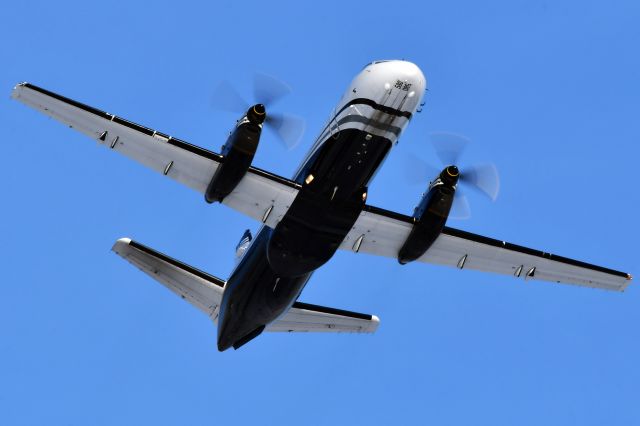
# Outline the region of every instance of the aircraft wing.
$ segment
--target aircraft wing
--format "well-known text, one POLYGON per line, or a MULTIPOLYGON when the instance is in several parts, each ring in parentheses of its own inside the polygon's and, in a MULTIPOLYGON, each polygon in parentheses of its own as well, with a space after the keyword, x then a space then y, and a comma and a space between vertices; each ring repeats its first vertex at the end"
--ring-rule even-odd
MULTIPOLYGON (((157 131, 132 122, 51 92, 28 83, 21 83, 16 86, 11 94, 13 98, 51 117, 97 141, 97 143, 107 149, 118 152, 203 194, 223 158, 221 155, 157 131)), ((223 204, 264 223, 273 228, 286 212, 296 196, 300 186, 291 180, 251 167, 232 193, 224 199, 223 204)))
MULTIPOLYGON (((460 269, 469 269, 510 275, 522 280, 538 280, 570 284, 616 291, 624 291, 632 278, 629 274, 505 242, 448 227, 445 227, 441 234, 423 256, 418 259, 419 262, 451 266, 460 269)), ((397 254, 411 231, 413 224, 412 217, 367 205, 350 232, 341 245, 341 249, 393 258, 397 258, 397 254)))

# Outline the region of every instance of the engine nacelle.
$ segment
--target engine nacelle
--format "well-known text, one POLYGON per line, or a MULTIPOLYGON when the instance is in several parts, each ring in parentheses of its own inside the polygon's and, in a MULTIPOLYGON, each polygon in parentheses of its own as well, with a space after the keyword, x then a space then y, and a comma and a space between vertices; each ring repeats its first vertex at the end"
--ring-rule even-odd
POLYGON ((404 264, 416 260, 426 252, 440 234, 444 227, 448 217, 453 203, 459 172, 455 166, 448 166, 439 175, 435 181, 431 183, 427 192, 415 209, 413 214, 414 224, 413 229, 397 255, 399 263, 404 264))
POLYGON ((205 193, 205 200, 209 203, 220 202, 233 191, 250 167, 257 150, 262 129, 262 124, 266 117, 265 107, 260 103, 249 108, 246 114, 241 118, 223 146, 222 150, 223 160, 209 184, 205 193))

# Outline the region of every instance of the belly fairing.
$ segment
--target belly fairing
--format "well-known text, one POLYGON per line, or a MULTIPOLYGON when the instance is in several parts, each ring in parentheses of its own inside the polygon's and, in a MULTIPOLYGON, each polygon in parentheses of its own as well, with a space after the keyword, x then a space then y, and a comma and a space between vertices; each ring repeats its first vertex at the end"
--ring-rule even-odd
POLYGON ((285 312, 297 298, 311 274, 293 277, 281 277, 271 268, 267 260, 266 250, 270 235, 273 231, 267 227, 263 227, 256 237, 250 248, 226 283, 218 319, 219 323, 218 332, 218 350, 225 350, 256 330, 269 324, 285 312))
POLYGON ((359 216, 366 202, 367 184, 391 148, 391 143, 388 139, 370 134, 357 129, 348 129, 340 131, 336 138, 331 137, 326 141, 307 167, 303 168, 295 178, 303 185, 294 202, 281 222, 277 225, 270 238, 267 250, 267 257, 272 268, 282 276, 295 276, 309 273, 328 261, 333 255, 359 216))

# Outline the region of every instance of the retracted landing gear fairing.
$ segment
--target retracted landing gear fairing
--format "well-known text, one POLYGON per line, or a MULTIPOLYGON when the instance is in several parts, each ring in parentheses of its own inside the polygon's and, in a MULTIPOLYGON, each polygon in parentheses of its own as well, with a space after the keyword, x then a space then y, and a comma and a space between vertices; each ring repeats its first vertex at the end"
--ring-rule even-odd
MULTIPOLYGON (((261 222, 262 226, 255 237, 246 232, 237 248, 239 259, 228 280, 217 278, 127 238, 119 239, 112 248, 115 252, 207 314, 218 326, 217 349, 238 348, 265 331, 374 332, 380 322, 376 316, 302 303, 298 298, 314 271, 328 261, 338 249, 394 258, 402 264, 416 261, 511 275, 518 280, 545 280, 618 291, 624 290, 632 277, 628 274, 458 230, 445 226, 459 183, 464 183, 465 173, 454 164, 448 164, 436 175, 412 217, 367 205, 367 191, 373 177, 420 106, 427 82, 420 69, 411 62, 392 60, 370 63, 355 77, 292 179, 281 177, 251 166, 264 125, 274 117, 267 102, 257 98, 254 105, 244 105, 242 114, 219 154, 56 94, 28 83, 20 83, 13 89, 12 97, 85 134, 107 149, 127 156, 201 193, 208 202, 219 202, 261 222)), ((281 135, 287 132, 284 120, 277 120, 274 131, 281 135)))

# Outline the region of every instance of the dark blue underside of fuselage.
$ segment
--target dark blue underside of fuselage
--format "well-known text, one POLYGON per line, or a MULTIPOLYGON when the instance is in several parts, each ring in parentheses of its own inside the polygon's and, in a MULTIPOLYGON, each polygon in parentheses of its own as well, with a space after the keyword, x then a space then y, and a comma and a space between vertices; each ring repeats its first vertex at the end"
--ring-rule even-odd
POLYGON ((329 138, 305 165, 294 179, 303 186, 292 205, 275 229, 263 227, 255 239, 226 284, 218 320, 218 349, 222 351, 232 346, 238 347, 260 334, 262 329, 284 313, 297 299, 313 271, 331 258, 357 219, 364 206, 367 184, 391 148, 391 143, 388 139, 371 135, 356 129, 345 129, 329 138), (310 174, 314 177, 309 184, 305 180, 310 174))

